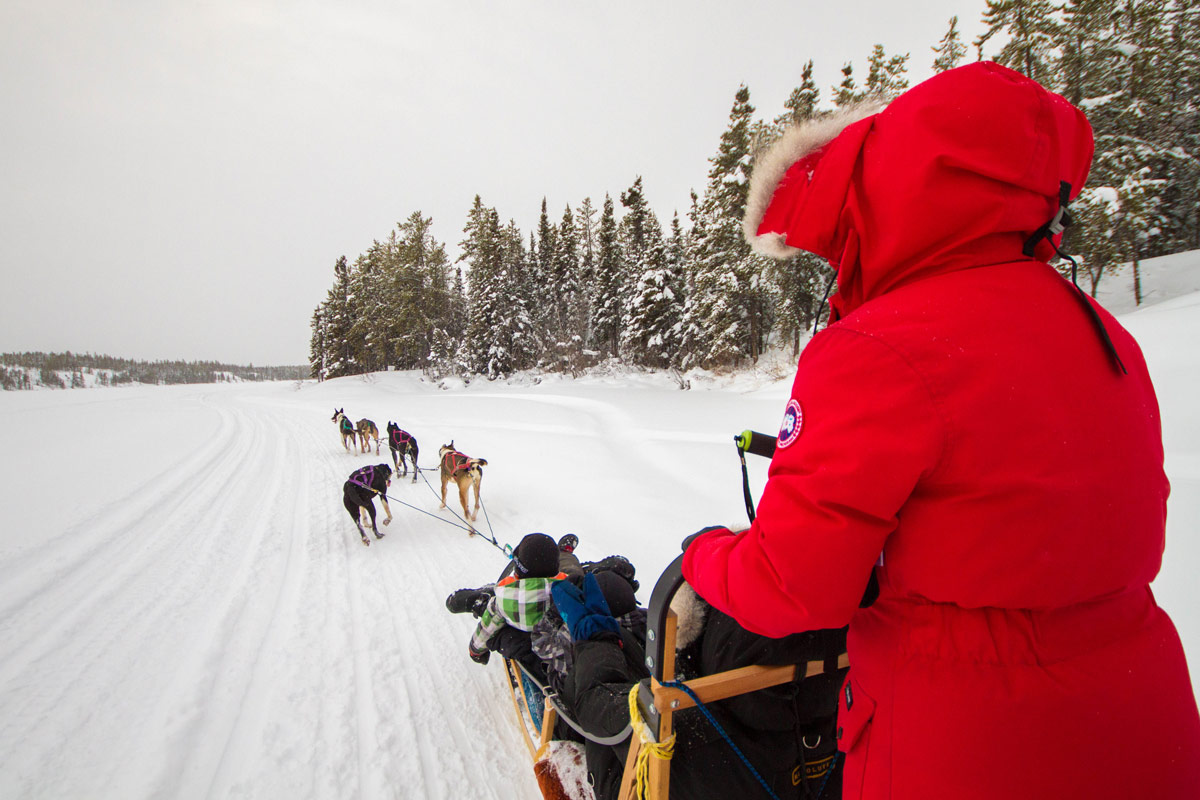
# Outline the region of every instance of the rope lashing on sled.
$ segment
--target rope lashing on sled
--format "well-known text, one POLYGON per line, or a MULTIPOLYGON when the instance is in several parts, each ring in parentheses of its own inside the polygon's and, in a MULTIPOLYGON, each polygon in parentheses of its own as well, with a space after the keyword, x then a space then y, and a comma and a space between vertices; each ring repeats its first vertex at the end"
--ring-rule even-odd
POLYGON ((642 800, 646 797, 649 781, 649 757, 670 761, 672 757, 676 738, 674 733, 663 743, 654 742, 647 730, 638 708, 638 695, 640 684, 636 683, 631 688, 629 696, 630 721, 634 731, 638 736, 641 743, 637 756, 634 779, 634 797, 642 800))
MULTIPOLYGON (((720 734, 751 773, 758 781, 773 800, 781 800, 770 787, 762 776, 754 767, 749 760, 711 713, 704 705, 693 691, 684 681, 664 681, 661 685, 668 688, 678 689, 686 693, 692 700, 697 708, 713 726, 716 731, 720 734)), ((631 703, 635 695, 631 694, 631 703)))

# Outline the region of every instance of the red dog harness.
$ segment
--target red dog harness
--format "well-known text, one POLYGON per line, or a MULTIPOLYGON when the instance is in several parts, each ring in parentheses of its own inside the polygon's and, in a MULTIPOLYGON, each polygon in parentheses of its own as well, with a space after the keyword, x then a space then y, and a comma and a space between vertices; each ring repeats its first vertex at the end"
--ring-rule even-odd
POLYGON ((407 444, 414 438, 411 434, 399 428, 392 430, 392 443, 398 447, 407 444))
POLYGON ((464 454, 458 451, 452 451, 447 453, 443 457, 443 465, 448 466, 452 475, 460 471, 465 470, 470 468, 470 458, 464 454))

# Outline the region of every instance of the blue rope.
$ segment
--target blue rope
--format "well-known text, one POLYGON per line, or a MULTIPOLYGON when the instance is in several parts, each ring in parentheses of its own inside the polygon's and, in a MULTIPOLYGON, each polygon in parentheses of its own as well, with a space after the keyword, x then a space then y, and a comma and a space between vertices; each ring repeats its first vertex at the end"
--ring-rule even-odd
POLYGON ((696 706, 725 740, 773 800, 780 800, 761 775, 754 767, 728 734, 713 716, 709 710, 703 705, 692 689, 683 682, 678 681, 662 682, 663 686, 682 690, 693 700, 696 706))
POLYGON ((840 751, 835 751, 834 756, 817 792, 815 796, 817 798, 821 797, 830 778, 836 768, 840 755, 840 751))

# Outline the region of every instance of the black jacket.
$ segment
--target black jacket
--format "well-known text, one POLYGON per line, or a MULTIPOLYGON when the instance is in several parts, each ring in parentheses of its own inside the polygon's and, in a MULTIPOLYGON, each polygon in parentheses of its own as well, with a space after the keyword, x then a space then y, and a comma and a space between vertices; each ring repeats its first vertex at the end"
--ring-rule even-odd
MULTIPOLYGON (((800 664, 815 660, 828 662, 834 672, 714 703, 705 706, 780 798, 836 800, 841 795, 840 766, 830 773, 836 751, 836 698, 844 671, 836 671, 836 657, 845 651, 845 629, 798 634, 775 640, 747 632, 728 616, 707 606, 701 634, 676 654, 679 677, 687 679, 751 665, 800 664)), ((633 684, 648 676, 641 644, 623 628, 620 635, 575 643, 574 666, 561 694, 579 723, 595 735, 610 736, 619 732, 629 723, 628 694, 633 684)), ((688 709, 674 714, 676 741, 670 779, 672 797, 694 800, 748 799, 769 796, 745 764, 699 709, 688 709)), ((611 748, 588 741, 584 749, 597 800, 616 799, 629 742, 611 748)))

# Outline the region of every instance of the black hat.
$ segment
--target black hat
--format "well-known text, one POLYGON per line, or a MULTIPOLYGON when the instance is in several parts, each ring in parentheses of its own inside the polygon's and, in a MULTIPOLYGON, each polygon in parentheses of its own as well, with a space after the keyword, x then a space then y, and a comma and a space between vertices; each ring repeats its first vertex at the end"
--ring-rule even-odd
POLYGON ((531 533, 524 537, 513 552, 513 562, 517 578, 539 577, 548 578, 558 574, 558 546, 551 537, 543 533, 531 533))
POLYGON ((633 588, 628 581, 613 571, 602 571, 595 574, 596 580, 604 596, 613 617, 620 617, 634 610, 637 604, 633 588))
POLYGON ((558 539, 558 548, 563 551, 570 553, 572 553, 578 544, 579 540, 575 534, 567 534, 558 539))

